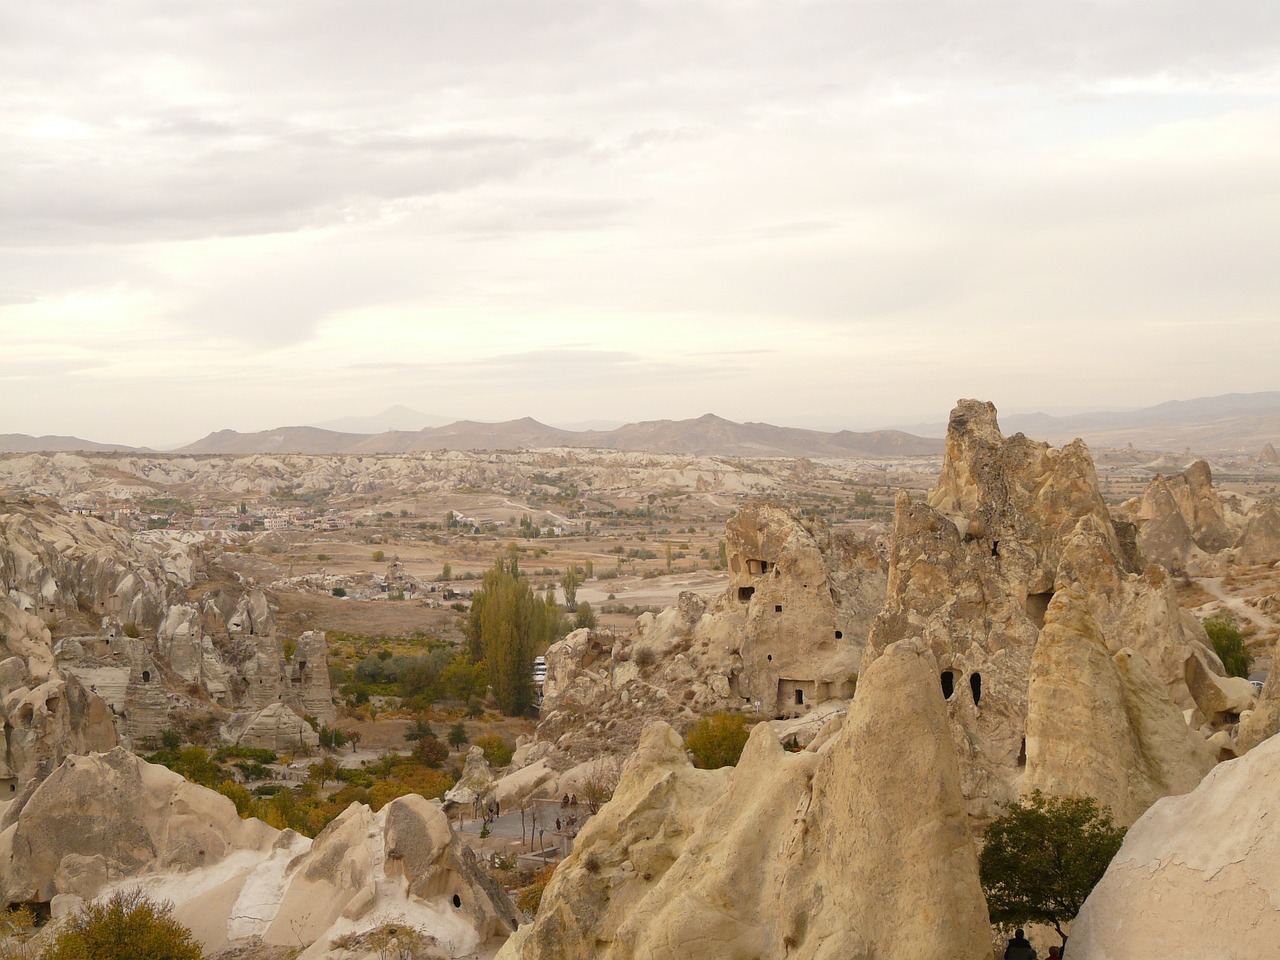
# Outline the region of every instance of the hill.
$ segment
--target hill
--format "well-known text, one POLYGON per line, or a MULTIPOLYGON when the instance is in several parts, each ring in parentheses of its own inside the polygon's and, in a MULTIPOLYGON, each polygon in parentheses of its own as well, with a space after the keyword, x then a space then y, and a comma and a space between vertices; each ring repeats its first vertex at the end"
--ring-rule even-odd
POLYGON ((507 450, 563 447, 596 448, 629 452, 748 457, 823 457, 936 455, 942 451, 942 441, 920 438, 898 431, 828 433, 756 423, 740 424, 709 414, 695 420, 662 420, 628 424, 610 431, 574 431, 551 427, 530 417, 492 424, 466 420, 444 426, 412 431, 392 431, 369 435, 343 433, 310 427, 287 427, 246 435, 229 430, 218 431, 175 452, 190 454, 246 454, 279 453, 343 454, 407 453, 440 450, 507 450))

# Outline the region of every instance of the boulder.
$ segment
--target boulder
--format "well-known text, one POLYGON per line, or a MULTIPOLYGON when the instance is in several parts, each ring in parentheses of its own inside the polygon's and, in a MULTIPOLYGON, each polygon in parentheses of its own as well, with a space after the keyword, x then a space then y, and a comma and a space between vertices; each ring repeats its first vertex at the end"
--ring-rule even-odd
POLYGON ((1274 955, 1280 935, 1280 835, 1273 822, 1280 797, 1280 739, 1274 737, 1241 758, 1217 766, 1192 793, 1158 800, 1129 830, 1121 848, 1072 925, 1067 955, 1094 960, 1138 960, 1156 954, 1168 960, 1200 960, 1212 958, 1248 960, 1274 955))

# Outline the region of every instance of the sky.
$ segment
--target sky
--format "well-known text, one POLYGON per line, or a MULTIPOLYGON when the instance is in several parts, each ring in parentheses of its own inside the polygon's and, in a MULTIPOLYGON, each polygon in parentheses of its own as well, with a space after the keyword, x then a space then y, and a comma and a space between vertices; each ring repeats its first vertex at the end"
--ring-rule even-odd
POLYGON ((131 444, 183 443, 220 428, 250 431, 373 413, 398 403, 448 418, 630 421, 703 415, 839 430, 943 419, 958 397, 981 397, 1010 412, 1115 409, 1280 385, 1280 5, 1273 0, 963 0, 786 0, 415 0, 65 0, 0 5, 0 433, 54 434, 131 444))

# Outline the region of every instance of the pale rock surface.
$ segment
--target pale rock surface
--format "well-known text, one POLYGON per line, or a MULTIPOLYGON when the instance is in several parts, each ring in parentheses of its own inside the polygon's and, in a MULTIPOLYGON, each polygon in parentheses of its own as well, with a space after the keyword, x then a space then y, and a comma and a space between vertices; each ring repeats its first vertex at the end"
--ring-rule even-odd
POLYGON ((462 774, 458 781, 446 794, 444 799, 447 806, 452 804, 467 807, 489 796, 494 779, 494 774, 480 747, 472 746, 468 752, 462 774))
POLYGON ((251 748, 271 750, 278 753, 310 753, 319 748, 319 735, 304 719, 283 703, 279 702, 270 704, 259 711, 234 718, 221 730, 221 737, 228 742, 251 748))
MULTIPOLYGON (((1272 667, 1258 696, 1254 708, 1247 716, 1243 716, 1237 732, 1237 750, 1241 752, 1249 750, 1280 732, 1280 669, 1275 669, 1280 663, 1280 649, 1275 649, 1272 654, 1272 667)), ((1276 646, 1280 648, 1280 640, 1276 646)))
POLYGON ((1280 505, 1274 500, 1268 500, 1259 504, 1250 512, 1236 545, 1236 563, 1249 565, 1260 564, 1273 564, 1280 560, 1280 505))
POLYGON ((6 597, 0 597, 0 715, 7 730, 0 758, 0 800, 11 798, 31 778, 49 773, 68 755, 95 750, 108 750, 118 742, 110 706, 73 676, 60 674, 53 665, 48 631, 38 617, 20 610, 6 597))
POLYGON ((300 956, 313 960, 345 956, 331 946, 333 938, 390 922, 411 925, 450 947, 451 955, 465 954, 513 929, 518 916, 506 895, 478 869, 473 856, 454 835, 440 804, 413 795, 395 799, 375 815, 365 805, 353 804, 312 842, 290 831, 280 832, 257 820, 240 820, 230 800, 117 748, 110 753, 70 758, 39 786, 33 785, 5 808, 0 823, 0 890, 11 902, 58 901, 60 911, 118 888, 139 886, 152 897, 173 901, 176 919, 188 926, 209 951, 237 942, 306 948, 300 956))
POLYGON ((990 933, 960 781, 932 656, 918 641, 895 645, 867 669, 844 727, 818 750, 786 754, 766 724, 756 727, 734 771, 695 772, 683 757, 678 739, 664 723, 650 725, 612 800, 582 831, 575 848, 546 889, 538 919, 503 948, 502 960, 576 960, 788 957, 815 960, 931 957, 990 958, 990 933))
POLYGON ((1117 823, 1128 826, 1159 798, 1192 790, 1215 765, 1215 751, 1190 729, 1161 682, 1138 652, 1125 648, 1112 655, 1093 618, 1082 590, 1074 585, 1055 594, 1032 659, 1028 696, 1026 772, 1022 787, 1024 794, 1036 789, 1051 795, 1087 794, 1109 808, 1117 823))
POLYGON ((1143 569, 1126 532, 1116 528, 1099 491, 1093 464, 1085 445, 1078 440, 1058 450, 1019 435, 1002 437, 993 404, 962 399, 951 414, 942 472, 926 503, 915 502, 903 491, 897 499, 885 606, 872 627, 863 670, 891 643, 909 637, 921 637, 939 662, 939 684, 947 691, 952 740, 960 761, 963 788, 973 816, 981 821, 995 816, 1020 794, 1031 663, 1049 605, 1056 593, 1078 583, 1087 598, 1089 613, 1112 655, 1127 647, 1143 656, 1166 687, 1169 698, 1181 709, 1194 703, 1185 680, 1185 662, 1195 653, 1215 663, 1199 621, 1180 608, 1169 573, 1156 565, 1143 569))
POLYGON ((1121 849, 1072 926, 1067 956, 1090 960, 1145 960, 1154 954, 1165 960, 1254 960, 1275 955, 1280 934, 1280 836, 1273 823, 1280 804, 1280 738, 1272 738, 1240 759, 1218 765, 1192 793, 1159 800, 1129 829, 1121 849))
POLYGON ((1256 688, 1245 678, 1223 676, 1213 671, 1204 656, 1192 656, 1186 661, 1185 668, 1186 683, 1196 701, 1198 712, 1214 726, 1235 722, 1242 712, 1253 709, 1257 696, 1256 688))

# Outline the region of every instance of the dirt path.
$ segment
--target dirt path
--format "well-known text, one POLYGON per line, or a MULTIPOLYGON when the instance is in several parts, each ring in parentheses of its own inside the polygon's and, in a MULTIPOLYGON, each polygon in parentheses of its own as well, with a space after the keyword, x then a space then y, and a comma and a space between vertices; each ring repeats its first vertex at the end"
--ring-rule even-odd
POLYGON ((1225 592, 1222 585, 1223 577, 1214 578, 1195 578, 1195 582, 1232 612, 1249 621, 1262 630, 1270 630, 1275 628, 1276 624, 1269 618, 1261 614, 1246 604, 1242 598, 1232 596, 1225 592))

